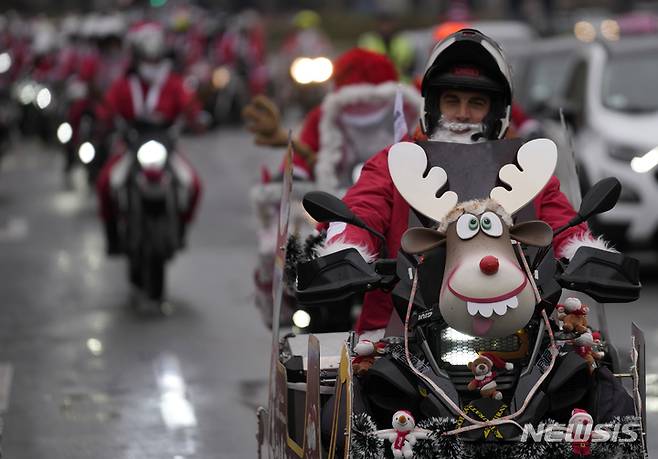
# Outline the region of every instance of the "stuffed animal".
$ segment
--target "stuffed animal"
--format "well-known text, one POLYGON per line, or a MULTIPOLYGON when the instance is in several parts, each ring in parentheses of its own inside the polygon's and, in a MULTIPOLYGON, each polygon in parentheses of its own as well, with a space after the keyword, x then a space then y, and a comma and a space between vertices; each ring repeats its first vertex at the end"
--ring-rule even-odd
POLYGON ((592 429, 594 428, 592 416, 586 411, 582 409, 576 408, 572 410, 572 414, 568 424, 568 428, 573 439, 572 446, 572 451, 575 456, 591 456, 592 429))
POLYGON ((374 363, 377 357, 385 352, 386 347, 386 343, 380 341, 376 343, 365 339, 359 341, 354 347, 354 351, 357 355, 352 360, 352 365, 353 373, 357 375, 361 375, 367 372, 374 363))
POLYGON ((588 331, 587 324, 587 315, 589 311, 589 307, 585 305, 577 298, 573 297, 568 297, 563 304, 557 306, 558 314, 558 319, 562 321, 563 325, 562 326, 563 330, 569 332, 573 331, 580 334, 584 333, 588 331))
POLYGON ((505 361, 491 353, 481 353, 478 358, 473 361, 468 363, 468 367, 472 372, 474 377, 467 386, 469 391, 479 390, 482 398, 492 398, 498 400, 502 400, 502 393, 497 390, 496 377, 496 372, 492 370, 496 368, 509 370, 513 369, 513 364, 505 361))
POLYGON ((400 410, 395 413, 392 420, 393 429, 382 430, 377 432, 378 436, 391 442, 391 448, 394 458, 403 458, 407 459, 414 457, 413 448, 418 439, 427 439, 430 432, 427 430, 415 427, 415 420, 412 414, 408 411, 404 410, 400 410))
POLYGON ((601 346, 600 332, 592 332, 588 331, 582 334, 577 338, 572 341, 572 343, 575 347, 575 352, 587 361, 590 374, 596 367, 596 361, 601 360, 604 356, 604 352, 595 350, 595 346, 601 346))

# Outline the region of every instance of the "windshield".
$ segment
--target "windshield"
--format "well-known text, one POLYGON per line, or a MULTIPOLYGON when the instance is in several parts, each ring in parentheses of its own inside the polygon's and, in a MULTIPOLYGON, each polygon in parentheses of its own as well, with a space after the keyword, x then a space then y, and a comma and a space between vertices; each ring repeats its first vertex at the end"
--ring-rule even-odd
POLYGON ((602 101, 604 106, 613 110, 630 113, 644 113, 658 111, 658 70, 658 50, 653 50, 649 52, 623 55, 612 57, 604 72, 602 86, 602 101))

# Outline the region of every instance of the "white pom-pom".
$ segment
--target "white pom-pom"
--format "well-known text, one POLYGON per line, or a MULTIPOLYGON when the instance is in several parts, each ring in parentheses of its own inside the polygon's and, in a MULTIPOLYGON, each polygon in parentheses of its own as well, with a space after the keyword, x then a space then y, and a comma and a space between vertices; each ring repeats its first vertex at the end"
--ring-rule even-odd
POLYGON ((372 355, 375 351, 375 346, 371 341, 367 340, 362 340, 355 345, 354 350, 357 355, 362 356, 367 356, 372 355))
POLYGON ((565 309, 568 311, 574 311, 579 309, 583 305, 582 304, 581 300, 575 297, 570 297, 565 300, 564 305, 565 303, 565 309))
POLYGON ((514 368, 514 364, 510 362, 506 362, 505 365, 505 369, 508 370, 512 370, 514 368))

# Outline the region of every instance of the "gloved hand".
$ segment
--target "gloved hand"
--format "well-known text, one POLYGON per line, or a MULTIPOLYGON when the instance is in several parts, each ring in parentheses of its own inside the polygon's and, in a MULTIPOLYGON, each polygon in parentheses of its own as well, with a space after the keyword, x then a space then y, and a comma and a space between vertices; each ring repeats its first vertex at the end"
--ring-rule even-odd
POLYGON ((263 95, 257 95, 242 111, 242 116, 249 131, 255 134, 255 144, 276 147, 286 147, 288 140, 288 135, 284 128, 281 126, 280 113, 278 108, 272 100, 263 95))

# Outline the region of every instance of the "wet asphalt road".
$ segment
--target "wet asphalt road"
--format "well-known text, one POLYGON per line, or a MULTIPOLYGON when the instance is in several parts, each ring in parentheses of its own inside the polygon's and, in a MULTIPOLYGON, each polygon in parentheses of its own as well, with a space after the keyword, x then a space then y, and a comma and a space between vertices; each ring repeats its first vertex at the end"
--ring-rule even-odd
MULTIPOLYGON (((258 179, 260 162, 277 163, 277 154, 253 147, 248 137, 239 130, 224 130, 184 140, 182 145, 204 180, 204 195, 197 221, 190 233, 188 248, 170 265, 168 296, 173 312, 169 317, 137 316, 131 308, 136 298, 127 285, 125 261, 105 258, 103 240, 94 197, 78 174, 72 188, 64 186, 61 175, 61 158, 58 152, 27 140, 15 146, 0 168, 0 270, 3 304, 0 320, 0 409, 3 420, 2 449, 10 459, 117 459, 212 458, 253 459, 256 455, 256 407, 265 400, 270 337, 252 303, 252 273, 256 255, 254 222, 247 199, 248 187, 258 179)), ((636 321, 647 333, 649 372, 658 374, 658 351, 657 269, 647 269, 644 277, 645 289, 638 303, 608 308, 613 339, 625 346, 629 341, 630 320, 636 321)), ((649 440, 658 458, 658 381, 653 380, 649 440)))

